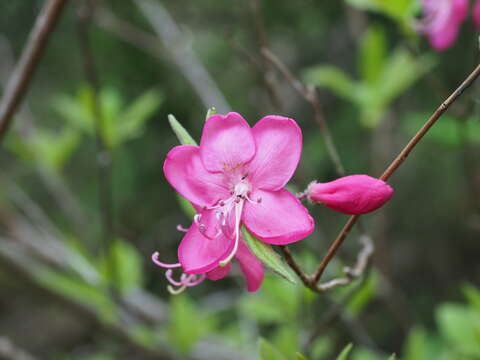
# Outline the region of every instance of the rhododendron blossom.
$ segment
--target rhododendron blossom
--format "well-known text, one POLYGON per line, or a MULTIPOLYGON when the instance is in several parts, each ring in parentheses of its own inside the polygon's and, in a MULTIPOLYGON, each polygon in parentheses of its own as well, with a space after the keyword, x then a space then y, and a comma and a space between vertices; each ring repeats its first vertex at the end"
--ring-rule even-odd
POLYGON ((426 34, 432 47, 440 51, 444 50, 452 46, 456 39, 462 23, 467 16, 468 10, 468 0, 422 0, 422 4, 424 15, 423 22, 419 25, 418 30, 424 34, 426 34))
POLYGON ((357 215, 367 213, 376 210, 388 201, 392 196, 394 191, 388 184, 381 180, 365 175, 353 175, 346 176, 330 182, 322 183, 313 182, 308 188, 305 195, 310 201, 322 203, 326 206, 336 211, 344 213, 357 215))
MULTIPOLYGON (((292 176, 300 159, 302 144, 301 130, 294 120, 279 116, 265 116, 252 129, 239 113, 229 113, 225 115, 213 115, 206 120, 199 146, 183 145, 173 148, 168 154, 164 164, 164 173, 168 181, 181 195, 192 203, 198 212, 192 225, 184 236, 178 249, 179 263, 173 265, 182 267, 184 273, 179 284, 187 287, 197 283, 202 277, 221 278, 227 273, 232 259, 237 258, 249 284, 252 278, 260 279, 260 268, 241 238, 241 225, 245 226, 256 238, 268 244, 283 245, 298 241, 309 235, 314 230, 314 221, 300 201, 284 187, 292 176)), ((249 290, 255 290, 258 286, 249 285, 249 290)))

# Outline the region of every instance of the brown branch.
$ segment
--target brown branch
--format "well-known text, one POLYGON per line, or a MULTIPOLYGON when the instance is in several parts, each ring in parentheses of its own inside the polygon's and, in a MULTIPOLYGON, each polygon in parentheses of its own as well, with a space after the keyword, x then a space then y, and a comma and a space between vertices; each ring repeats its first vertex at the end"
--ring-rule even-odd
POLYGON ((0 105, 0 141, 6 134, 14 114, 16 110, 27 90, 42 55, 43 51, 67 0, 48 0, 45 4, 37 18, 34 26, 30 34, 27 44, 15 69, 10 78, 0 105))
MULTIPOLYGON (((380 179, 384 181, 388 180, 406 159, 411 152, 429 130, 445 112, 462 94, 468 87, 470 87, 480 74, 480 64, 474 70, 452 94, 440 105, 432 115, 392 162, 380 177, 380 179)), ((312 281, 316 283, 318 282, 328 264, 331 260, 360 217, 359 215, 352 215, 349 219, 327 252, 327 253, 312 277, 312 281)))
MULTIPOLYGON (((270 63, 263 55, 261 58, 261 68, 262 72, 261 77, 270 99, 272 105, 278 109, 282 110, 283 106, 275 83, 273 75, 274 69, 271 68, 270 63)), ((250 6, 253 19, 256 36, 259 49, 266 49, 269 47, 269 43, 264 21, 262 14, 262 5, 261 0, 250 0, 250 6)))

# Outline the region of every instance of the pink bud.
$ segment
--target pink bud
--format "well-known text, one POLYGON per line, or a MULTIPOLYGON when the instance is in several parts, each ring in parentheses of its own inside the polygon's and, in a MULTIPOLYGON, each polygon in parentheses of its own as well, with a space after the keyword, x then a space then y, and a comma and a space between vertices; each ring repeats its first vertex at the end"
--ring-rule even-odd
POLYGON ((357 215, 367 213, 376 210, 389 200, 393 194, 394 190, 389 185, 383 181, 366 175, 353 175, 343 177, 333 181, 325 183, 318 183, 314 182, 310 184, 307 190, 307 196, 310 201, 320 203, 338 212, 357 215))

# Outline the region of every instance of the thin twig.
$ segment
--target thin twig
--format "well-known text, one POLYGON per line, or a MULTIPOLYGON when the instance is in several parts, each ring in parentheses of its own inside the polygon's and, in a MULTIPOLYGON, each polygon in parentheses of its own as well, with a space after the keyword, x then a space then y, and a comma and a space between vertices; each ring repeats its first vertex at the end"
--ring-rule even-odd
MULTIPOLYGON (((445 112, 480 75, 480 64, 474 70, 452 94, 439 106, 433 114, 393 161, 379 178, 384 181, 388 180, 406 159, 410 153, 435 123, 445 112)), ((352 215, 349 219, 327 252, 327 253, 314 273, 312 279, 316 284, 319 280, 328 264, 334 256, 341 245, 350 232, 353 227, 360 217, 359 215, 352 215)))
POLYGON ((92 92, 92 111, 94 122, 97 156, 98 184, 98 196, 101 213, 102 229, 102 238, 103 254, 107 260, 110 278, 113 283, 116 284, 116 271, 115 256, 110 259, 107 255, 112 246, 115 234, 113 215, 114 209, 113 204, 112 181, 112 155, 105 138, 105 121, 99 100, 100 85, 99 78, 90 42, 90 29, 91 19, 95 10, 94 5, 94 0, 78 0, 78 24, 77 31, 84 69, 85 75, 92 92))
POLYGON ((323 139, 324 139, 328 154, 339 176, 345 175, 345 170, 341 162, 339 154, 334 142, 327 122, 323 115, 317 91, 315 87, 309 87, 303 84, 299 79, 295 77, 284 63, 267 48, 262 48, 262 55, 275 67, 297 92, 300 96, 312 106, 314 118, 320 128, 323 139))
POLYGON ((27 90, 48 40, 55 26, 63 8, 67 0, 48 0, 38 16, 29 37, 27 44, 13 73, 10 78, 0 105, 0 142, 6 133, 16 110, 27 90))
MULTIPOLYGON (((262 14, 262 5, 261 0, 250 0, 250 4, 254 25, 258 45, 260 50, 269 48, 269 43, 266 29, 265 28, 264 20, 262 14)), ((261 58, 261 68, 262 72, 261 76, 271 102, 274 107, 280 110, 282 110, 283 105, 280 99, 277 89, 274 82, 273 71, 268 60, 263 55, 261 58)))

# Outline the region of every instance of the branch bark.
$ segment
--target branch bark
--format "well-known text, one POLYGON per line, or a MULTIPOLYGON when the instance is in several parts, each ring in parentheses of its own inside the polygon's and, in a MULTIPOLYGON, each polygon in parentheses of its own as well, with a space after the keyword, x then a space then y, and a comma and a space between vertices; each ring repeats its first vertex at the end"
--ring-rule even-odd
POLYGON ((27 44, 15 69, 9 80, 0 105, 0 142, 7 132, 13 116, 24 96, 26 92, 40 60, 44 49, 50 36, 54 29, 63 8, 67 0, 47 0, 41 12, 38 16, 29 37, 27 44))

